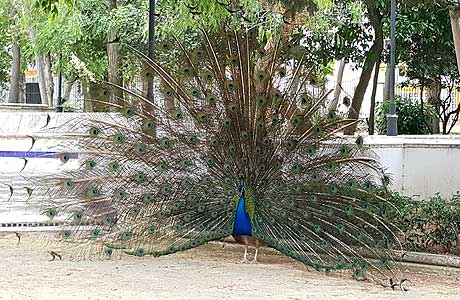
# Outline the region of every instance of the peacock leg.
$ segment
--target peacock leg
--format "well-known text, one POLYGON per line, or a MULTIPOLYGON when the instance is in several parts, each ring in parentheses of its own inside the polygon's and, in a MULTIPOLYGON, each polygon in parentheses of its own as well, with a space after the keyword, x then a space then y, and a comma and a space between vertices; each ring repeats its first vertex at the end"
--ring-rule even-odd
POLYGON ((256 246, 255 247, 255 252, 253 260, 250 262, 254 264, 257 263, 257 257, 259 245, 259 241, 257 239, 255 242, 256 246))
POLYGON ((245 236, 243 236, 243 240, 245 244, 245 248, 243 260, 242 259, 241 263, 247 263, 249 262, 247 258, 248 246, 249 242, 247 237, 245 236))

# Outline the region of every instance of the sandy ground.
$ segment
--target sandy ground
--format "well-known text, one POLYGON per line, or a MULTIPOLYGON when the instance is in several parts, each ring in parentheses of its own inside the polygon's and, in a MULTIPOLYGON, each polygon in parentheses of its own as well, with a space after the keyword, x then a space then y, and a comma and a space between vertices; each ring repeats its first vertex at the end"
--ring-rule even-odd
POLYGON ((124 256, 120 259, 75 261, 69 260, 64 256, 62 261, 48 261, 52 257, 41 247, 33 246, 28 236, 24 236, 18 246, 16 236, 11 233, 0 234, 0 299, 178 299, 287 299, 298 300, 302 299, 315 300, 339 299, 348 300, 381 300, 394 299, 415 300, 460 299, 460 282, 458 277, 443 271, 436 275, 411 271, 406 274, 412 281, 407 292, 395 291, 367 282, 359 282, 341 274, 327 275, 311 270, 287 258, 262 249, 259 263, 254 265, 236 263, 241 259, 242 247, 228 244, 222 250, 222 244, 217 243, 204 246, 200 248, 160 258, 145 257, 141 258, 124 256))

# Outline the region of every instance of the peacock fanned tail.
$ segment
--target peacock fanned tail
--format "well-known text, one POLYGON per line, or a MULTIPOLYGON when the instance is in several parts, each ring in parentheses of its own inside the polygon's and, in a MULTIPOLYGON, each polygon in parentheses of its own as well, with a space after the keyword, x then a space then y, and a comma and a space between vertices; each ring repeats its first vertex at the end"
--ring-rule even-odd
POLYGON ((203 33, 201 38, 187 46, 177 40, 161 44, 159 50, 180 60, 172 67, 166 67, 136 51, 146 67, 145 74, 159 78, 161 94, 151 101, 135 90, 108 84, 101 87, 101 95, 113 95, 114 90, 122 91, 123 98, 118 98, 115 104, 102 97, 94 101, 110 107, 117 113, 78 116, 46 130, 66 137, 60 158, 65 163, 76 153, 79 158, 79 168, 48 176, 36 185, 34 197, 43 203, 43 212, 53 219, 62 221, 62 228, 54 240, 73 242, 79 253, 97 252, 106 255, 119 251, 138 256, 150 255, 159 256, 185 250, 231 235, 240 192, 237 187, 244 184, 247 212, 251 219, 253 236, 290 257, 318 270, 351 270, 354 277, 386 280, 399 278, 398 264, 394 262, 391 247, 398 246, 397 229, 385 221, 391 204, 384 197, 385 174, 377 160, 360 142, 354 143, 340 134, 346 127, 355 125, 356 121, 343 118, 326 107, 326 94, 315 96, 309 92, 308 84, 313 74, 307 58, 308 50, 281 37, 273 37, 267 41, 258 40, 254 31, 223 30, 217 33, 203 33))

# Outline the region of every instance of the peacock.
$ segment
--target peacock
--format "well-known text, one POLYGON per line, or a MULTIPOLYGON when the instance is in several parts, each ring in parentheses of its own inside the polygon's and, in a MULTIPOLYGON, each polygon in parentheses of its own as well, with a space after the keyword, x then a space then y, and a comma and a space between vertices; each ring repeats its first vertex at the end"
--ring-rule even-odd
POLYGON ((49 120, 42 130, 63 137, 63 142, 56 149, 63 166, 78 157, 78 167, 66 169, 30 182, 30 200, 40 204, 41 212, 60 225, 59 230, 46 240, 52 243, 70 243, 76 256, 100 255, 107 257, 120 253, 136 256, 162 256, 197 247, 211 241, 218 241, 231 236, 246 246, 243 262, 247 262, 248 245, 256 245, 255 262, 259 245, 270 247, 318 271, 349 271, 354 278, 388 282, 402 279, 394 250, 400 249, 398 229, 385 220, 397 210, 386 196, 388 177, 374 154, 364 145, 361 136, 355 140, 342 134, 344 129, 357 123, 328 108, 328 93, 314 94, 310 88, 315 72, 308 60, 308 50, 298 41, 276 33, 269 38, 260 38, 255 29, 232 29, 227 26, 212 32, 204 30, 190 42, 186 43, 177 38, 163 41, 157 50, 159 56, 170 57, 175 63, 160 63, 132 48, 143 64, 142 75, 158 82, 158 93, 153 100, 137 89, 104 82, 92 101, 110 109, 111 113, 90 113, 83 116, 75 115, 56 124, 49 120))

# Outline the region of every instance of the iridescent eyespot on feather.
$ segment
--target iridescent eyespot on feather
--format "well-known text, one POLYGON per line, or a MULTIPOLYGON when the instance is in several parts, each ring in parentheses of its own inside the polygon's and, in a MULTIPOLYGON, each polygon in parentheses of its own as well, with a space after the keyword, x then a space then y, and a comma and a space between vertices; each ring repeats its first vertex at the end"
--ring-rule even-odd
POLYGON ((100 130, 98 128, 94 127, 93 127, 89 129, 89 133, 91 137, 96 137, 100 134, 100 130))
POLYGON ((229 64, 235 66, 239 65, 238 64, 238 60, 235 56, 231 56, 230 58, 229 56, 229 64))
POLYGON ((228 82, 227 83, 227 90, 230 92, 234 92, 236 90, 236 86, 234 82, 232 81, 228 82))
POLYGON ((183 119, 183 115, 181 111, 179 110, 173 110, 172 113, 173 118, 176 120, 181 120, 183 119))
POLYGON ((211 140, 211 144, 214 148, 215 147, 219 145, 219 141, 217 139, 213 139, 211 140))
POLYGON ((165 97, 170 98, 174 96, 174 91, 170 89, 168 89, 164 91, 164 93, 165 97))
POLYGON ((75 212, 73 216, 74 220, 78 221, 82 220, 83 216, 84 215, 80 212, 75 212))
POLYGON ((123 110, 123 114, 124 114, 128 117, 130 117, 134 115, 135 114, 135 110, 132 108, 124 108, 123 110))
POLYGON ((202 76, 203 80, 208 81, 212 81, 214 78, 213 74, 210 72, 205 72, 202 76))
POLYGON ((192 90, 190 94, 191 94, 192 97, 200 97, 200 92, 198 90, 194 89, 195 90, 192 90))
POLYGON ((259 97, 257 100, 258 107, 259 106, 264 107, 267 103, 267 101, 265 97, 259 97))
POLYGON ((163 187, 162 190, 164 194, 171 194, 173 190, 169 185, 167 185, 163 187))
POLYGON ((166 148, 169 148, 171 145, 172 144, 170 139, 167 137, 163 137, 161 140, 162 145, 166 148))
POLYGON ((50 219, 52 219, 57 215, 57 211, 55 209, 51 209, 47 211, 46 214, 50 219))
POLYGON ((260 72, 257 73, 256 78, 260 81, 262 81, 266 79, 266 77, 267 77, 265 72, 260 71, 260 72))
POLYGON ((118 198, 120 199, 124 199, 126 196, 126 192, 123 190, 117 190, 119 191, 115 191, 117 192, 115 193, 118 198))
POLYGON ((134 178, 135 181, 141 183, 139 182, 144 182, 145 180, 145 174, 143 173, 139 173, 135 175, 134 178))
POLYGON ((149 204, 153 203, 153 198, 152 194, 145 194, 142 199, 144 204, 149 204))
POLYGON ((122 239, 125 241, 129 240, 130 238, 131 240, 132 234, 132 233, 128 231, 127 231, 123 233, 122 234, 122 239))
POLYGON ((209 122, 208 121, 208 117, 207 114, 203 113, 200 113, 198 116, 199 121, 204 124, 205 123, 209 122))
POLYGON ((229 128, 230 127, 232 123, 230 119, 228 118, 227 118, 223 120, 223 125, 225 128, 229 128))
POLYGON ((350 154, 350 147, 347 145, 342 145, 340 149, 341 156, 342 155, 344 155, 345 156, 350 154))
POLYGON ((160 42, 160 49, 165 50, 163 51, 167 51, 171 49, 171 47, 170 43, 166 42, 162 42, 161 44, 160 42))
POLYGON ((294 140, 288 140, 287 142, 286 140, 286 145, 287 149, 291 151, 295 149, 297 145, 297 142, 294 140))
POLYGON ((322 230, 321 226, 317 224, 314 225, 314 230, 316 233, 320 233, 322 230))
POLYGON ((206 162, 208 165, 209 166, 213 166, 215 162, 214 159, 210 158, 208 158, 207 157, 206 162))
POLYGON ((165 163, 160 163, 159 166, 160 171, 161 171, 163 172, 168 170, 169 168, 169 166, 165 163))
POLYGON ((339 190, 337 186, 336 185, 332 185, 330 188, 330 192, 333 193, 337 193, 339 190))
POLYGON ((71 236, 71 232, 67 230, 62 233, 62 234, 64 238, 67 238, 71 236))
POLYGON ((65 163, 69 161, 71 156, 70 155, 69 153, 61 153, 63 154, 59 154, 59 157, 62 162, 65 163))
POLYGON ((228 111, 234 113, 237 111, 237 107, 235 103, 231 102, 227 105, 227 107, 228 111))
POLYGON ((100 230, 98 228, 94 228, 96 229, 91 230, 90 235, 95 238, 96 236, 97 238, 100 234, 100 230))
POLYGON ((146 149, 145 150, 145 146, 143 145, 141 145, 136 148, 136 152, 139 154, 144 154, 146 149))
POLYGON ((191 166, 191 161, 187 159, 185 159, 181 161, 181 166, 183 167, 187 167, 191 166))
POLYGON ((293 126, 297 126, 301 125, 303 118, 301 115, 297 115, 295 116, 291 119, 291 123, 293 126))
POLYGON ((151 226, 147 228, 147 233, 150 234, 154 234, 156 231, 156 227, 152 226, 151 226))
POLYGON ((88 160, 87 162, 86 160, 85 166, 86 164, 86 168, 91 169, 95 167, 96 167, 96 162, 92 160, 88 160))
POLYGON ((318 126, 317 125, 314 129, 314 134, 315 132, 316 136, 320 136, 323 134, 323 130, 322 127, 318 126))
POLYGON ((242 131, 241 133, 241 137, 242 139, 246 139, 250 136, 249 135, 246 131, 242 131))
POLYGON ((143 124, 143 128, 149 130, 154 129, 155 127, 155 125, 153 121, 151 120, 146 120, 143 124))
POLYGON ((108 256, 111 256, 113 253, 113 249, 109 248, 105 248, 104 250, 104 254, 108 256))
POLYGON ((201 49, 196 49, 194 52, 194 57, 198 60, 203 60, 205 57, 205 52, 201 49))
POLYGON ((285 77, 286 75, 286 69, 284 68, 279 68, 277 71, 278 75, 281 77, 285 77))
POLYGON ((330 162, 327 167, 328 167, 329 171, 332 172, 336 172, 337 170, 337 164, 334 162, 330 162))
POLYGON ((309 104, 310 100, 310 97, 306 94, 302 94, 300 98, 300 102, 301 106, 307 106, 305 105, 309 104))
POLYGON ((209 105, 215 105, 217 102, 217 97, 213 95, 211 95, 207 97, 207 101, 209 105))
POLYGON ((113 141, 117 143, 122 143, 126 140, 125 139, 124 135, 120 134, 115 135, 113 137, 113 141))
POLYGON ((336 113, 334 111, 330 111, 327 115, 327 117, 329 120, 333 120, 336 119, 336 113))
POLYGON ((72 180, 67 180, 65 184, 66 186, 66 187, 70 188, 74 186, 74 184, 72 180))
POLYGON ((348 206, 346 207, 345 208, 345 213, 349 216, 353 215, 353 208, 352 206, 348 206))
POLYGON ((188 140, 189 140, 190 143, 194 145, 197 143, 197 136, 195 135, 191 135, 188 140))
POLYGON ((316 195, 312 195, 309 197, 309 201, 312 203, 317 203, 318 201, 318 199, 316 195))
POLYGON ((140 248, 136 250, 134 255, 137 256, 144 256, 145 254, 145 253, 144 249, 140 248))
POLYGON ((345 225, 342 223, 340 223, 336 225, 336 227, 339 233, 343 233, 345 230, 345 225))
POLYGON ((96 196, 100 193, 99 192, 98 188, 95 187, 91 189, 88 191, 88 194, 91 196, 96 196))
POLYGON ((256 128, 259 130, 263 130, 265 127, 265 123, 262 121, 258 121, 256 124, 256 128))
POLYGON ((109 164, 109 170, 113 171, 117 171, 120 167, 119 163, 117 162, 113 162, 109 164))
POLYGON ((182 75, 188 76, 192 76, 193 73, 191 68, 188 66, 184 67, 183 67, 180 72, 181 72, 182 75))

